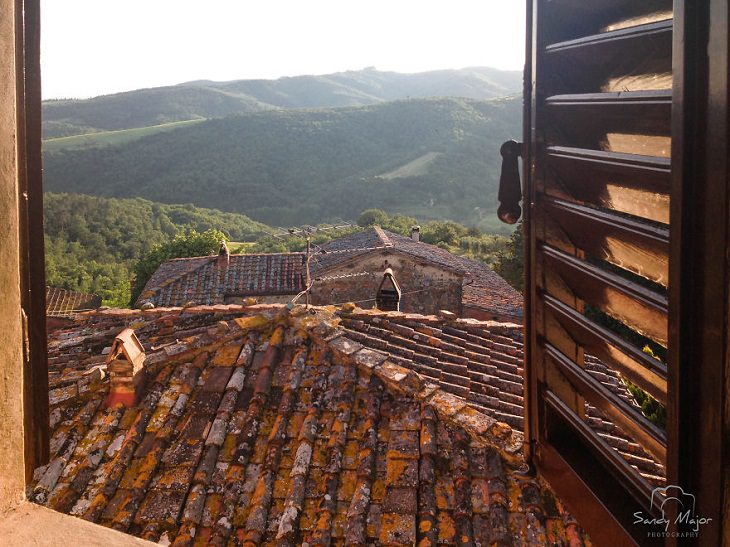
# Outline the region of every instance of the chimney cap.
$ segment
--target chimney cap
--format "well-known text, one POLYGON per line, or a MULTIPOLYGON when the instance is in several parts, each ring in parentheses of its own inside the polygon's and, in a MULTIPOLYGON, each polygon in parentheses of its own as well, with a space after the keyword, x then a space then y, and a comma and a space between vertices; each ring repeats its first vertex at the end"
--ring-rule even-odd
POLYGON ((230 254, 227 245, 224 240, 221 244, 218 255, 215 261, 218 267, 223 268, 227 268, 229 264, 230 260, 230 254))
POLYGON ((116 336, 105 361, 106 369, 109 374, 110 388, 104 404, 104 408, 111 408, 120 405, 130 408, 138 403, 140 394, 144 387, 145 380, 144 367, 145 355, 143 347, 132 328, 126 328, 116 336))
POLYGON ((121 355, 129 362, 136 366, 141 366, 145 358, 145 354, 143 346, 137 337, 133 329, 129 328, 124 328, 115 338, 106 359, 106 365, 116 359, 121 355))

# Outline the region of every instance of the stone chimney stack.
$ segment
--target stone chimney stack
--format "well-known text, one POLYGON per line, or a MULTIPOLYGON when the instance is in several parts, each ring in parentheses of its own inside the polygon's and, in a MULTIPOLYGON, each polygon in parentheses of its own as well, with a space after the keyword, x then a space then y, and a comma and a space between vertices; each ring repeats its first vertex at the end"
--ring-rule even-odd
POLYGON ((145 355, 143 347, 132 329, 126 328, 116 336, 106 360, 106 365, 110 381, 110 390, 104 405, 108 408, 116 406, 120 404, 126 407, 135 406, 138 402, 139 396, 144 388, 144 366, 145 355))
POLYGON ((420 240, 420 226, 418 225, 414 225, 411 230, 411 239, 414 241, 419 242, 420 240))
POLYGON ((229 265, 230 258, 230 254, 225 241, 223 241, 220 248, 218 256, 216 260, 216 264, 223 269, 229 265))

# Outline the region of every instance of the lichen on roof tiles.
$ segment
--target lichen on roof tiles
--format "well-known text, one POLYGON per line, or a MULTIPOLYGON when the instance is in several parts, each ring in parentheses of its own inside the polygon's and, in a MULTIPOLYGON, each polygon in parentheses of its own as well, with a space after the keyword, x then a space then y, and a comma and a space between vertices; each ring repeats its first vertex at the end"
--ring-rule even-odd
MULTIPOLYGON (((455 401, 463 401, 483 415, 522 431, 524 420, 523 380, 523 333, 520 325, 478 321, 471 319, 448 320, 434 316, 417 316, 395 312, 383 313, 371 310, 352 309, 341 313, 342 339, 358 342, 369 359, 386 358, 392 364, 417 373, 440 387, 442 391, 436 398, 455 397, 455 401)), ((656 459, 592 405, 586 405, 586 422, 604 442, 613 448, 652 485, 664 485, 666 470, 656 459)), ((593 356, 585 355, 586 371, 606 387, 629 404, 637 405, 617 373, 593 356)), ((459 410, 459 420, 469 415, 472 410, 459 410)), ((443 407, 445 413, 458 404, 454 402, 443 407)), ((483 429, 488 425, 482 423, 478 428, 483 429)))
MULTIPOLYGON (((96 362, 117 333, 133 323, 146 352, 147 391, 136 408, 102 408, 107 380, 98 378, 83 392, 56 405, 51 461, 37 472, 30 494, 39 503, 152 541, 168 540, 174 545, 212 544, 351 545, 518 544, 568 544, 568 516, 554 498, 546 484, 520 476, 522 436, 516 429, 393 360, 395 356, 354 340, 349 322, 357 317, 326 308, 288 310, 281 306, 205 307, 128 313, 110 311, 81 315, 70 328, 51 334, 51 363, 60 384, 68 372, 74 378, 96 362)), ((440 343, 455 355, 466 352, 467 339, 461 344, 435 319, 389 315, 378 324, 384 331, 390 323, 440 336, 440 343)), ((580 541, 582 532, 569 529, 580 541)))

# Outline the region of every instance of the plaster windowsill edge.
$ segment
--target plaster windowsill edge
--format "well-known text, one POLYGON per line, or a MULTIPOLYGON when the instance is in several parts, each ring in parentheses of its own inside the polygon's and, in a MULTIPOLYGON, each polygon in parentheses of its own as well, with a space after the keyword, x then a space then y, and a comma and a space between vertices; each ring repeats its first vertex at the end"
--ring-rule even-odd
POLYGON ((5 545, 63 547, 68 546, 131 547, 151 546, 156 544, 74 517, 25 501, 15 509, 0 515, 0 537, 5 545))

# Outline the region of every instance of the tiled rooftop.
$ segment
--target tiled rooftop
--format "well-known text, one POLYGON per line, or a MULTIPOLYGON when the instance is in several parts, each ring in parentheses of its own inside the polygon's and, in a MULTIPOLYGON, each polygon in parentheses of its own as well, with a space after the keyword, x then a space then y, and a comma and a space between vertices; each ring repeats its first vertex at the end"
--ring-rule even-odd
POLYGON ((300 253, 282 253, 278 254, 247 254, 231 255, 227 267, 217 265, 217 256, 174 259, 164 262, 152 276, 141 293, 138 302, 150 301, 157 306, 182 306, 190 302, 198 304, 209 304, 224 303, 225 296, 258 296, 295 295, 304 288, 303 277, 304 255, 300 253))
POLYGON ((102 302, 102 298, 98 295, 51 287, 46 287, 46 315, 51 317, 58 316, 64 316, 82 310, 89 310, 98 308, 102 302))
POLYGON ((374 250, 388 248, 432 263, 455 272, 464 278, 462 301, 464 305, 500 315, 521 318, 523 297, 501 277, 484 263, 459 256, 433 245, 384 230, 377 226, 330 242, 320 247, 326 252, 316 254, 313 264, 316 273, 322 272, 350 260, 354 257, 374 250), (344 252, 350 249, 360 251, 344 252))
MULTIPOLYGON (((453 377, 428 378, 398 359, 417 362, 398 339, 387 339, 385 348, 373 348, 362 335, 364 323, 411 340, 439 349, 438 362, 451 363, 453 357, 467 357, 466 369, 490 356, 483 373, 499 379, 501 366, 495 365, 497 352, 517 358, 518 341, 503 334, 475 333, 479 322, 458 320, 455 332, 435 318, 385 314, 367 317, 359 310, 285 308, 284 306, 211 306, 143 311, 109 310, 80 315, 71 326, 53 332, 49 345, 52 398, 52 462, 37 471, 30 497, 53 508, 151 540, 178 545, 207 544, 411 545, 454 544, 491 545, 580 545, 588 540, 545 483, 520 475, 522 434, 497 418, 500 409, 450 393, 453 377), (103 408, 109 384, 103 373, 104 352, 121 329, 132 327, 146 349, 147 390, 134 408, 103 408), (483 341, 488 349, 476 351, 483 341)), ((517 380, 504 376, 511 386, 517 380)))
MULTIPOLYGON (((445 391, 464 398, 477 408, 521 431, 524 423, 523 376, 523 331, 521 326, 514 324, 478 321, 469 319, 447 320, 440 317, 356 309, 342 315, 342 323, 349 337, 367 347, 387 352, 391 361, 416 372, 439 385, 445 391)), ((587 423, 611 446, 615 449, 651 483, 659 485, 665 483, 665 469, 639 445, 607 419, 594 407, 587 405, 587 423)), ((586 354, 586 370, 610 390, 630 404, 636 404, 617 373, 592 356, 586 354)))
POLYGON ((521 327, 517 325, 469 320, 449 321, 433 316, 410 314, 372 312, 358 309, 342 316, 342 324, 349 337, 367 347, 387 352, 394 363, 408 368, 439 384, 443 390, 466 399, 472 404, 486 410, 493 416, 519 430, 523 429, 522 368, 522 338, 521 327))

